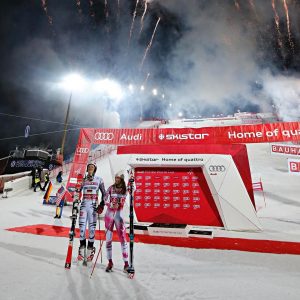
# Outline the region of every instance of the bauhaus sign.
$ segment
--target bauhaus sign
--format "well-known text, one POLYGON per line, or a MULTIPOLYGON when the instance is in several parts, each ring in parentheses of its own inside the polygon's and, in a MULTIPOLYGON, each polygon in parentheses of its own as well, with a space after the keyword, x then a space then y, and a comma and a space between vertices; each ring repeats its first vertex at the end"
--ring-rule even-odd
POLYGON ((283 144, 272 144, 271 147, 271 154, 275 155, 296 156, 300 157, 300 146, 283 144))
POLYGON ((300 159, 288 159, 288 169, 290 174, 299 175, 300 175, 300 159))

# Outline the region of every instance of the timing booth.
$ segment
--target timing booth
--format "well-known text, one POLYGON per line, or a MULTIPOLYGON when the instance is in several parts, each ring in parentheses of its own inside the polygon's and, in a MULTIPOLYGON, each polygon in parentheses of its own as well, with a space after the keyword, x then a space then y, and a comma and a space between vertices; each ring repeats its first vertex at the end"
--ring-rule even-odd
POLYGON ((128 155, 127 164, 135 170, 135 181, 136 187, 134 200, 134 207, 138 222, 147 222, 173 224, 184 224, 204 226, 223 227, 227 230, 258 231, 262 229, 255 211, 249 164, 245 145, 209 145, 205 146, 171 146, 167 147, 145 146, 126 146, 118 148, 118 156, 128 155))

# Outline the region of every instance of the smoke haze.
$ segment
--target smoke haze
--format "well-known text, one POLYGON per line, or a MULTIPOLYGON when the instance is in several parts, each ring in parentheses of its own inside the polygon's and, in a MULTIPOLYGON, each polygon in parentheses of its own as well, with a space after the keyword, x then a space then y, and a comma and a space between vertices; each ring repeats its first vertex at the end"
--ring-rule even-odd
MULTIPOLYGON (((117 1, 107 1, 107 8, 104 0, 84 1, 79 2, 64 0, 45 1, 46 11, 42 1, 7 1, 1 1, 1 26, 0 31, 2 43, 0 64, 2 69, 0 87, 0 112, 60 122, 56 124, 0 115, 0 138, 23 136, 25 125, 30 124, 32 134, 62 130, 70 92, 59 88, 59 82, 69 72, 78 72, 90 81, 107 78, 119 84, 123 91, 122 98, 116 99, 109 94, 89 88, 80 92, 73 92, 69 123, 84 127, 110 127, 131 126, 142 118, 177 118, 179 113, 188 118, 216 114, 233 114, 237 109, 258 112, 277 111, 284 120, 299 120, 299 82, 300 60, 299 49, 300 1, 286 1, 289 19, 282 0, 245 1, 238 0, 210 1, 182 0, 147 1, 146 11, 144 0, 139 0, 131 36, 130 30, 137 0, 117 1), (145 52, 153 35, 152 46, 145 52), (274 19, 277 13, 279 21, 278 27, 274 19), (157 89, 157 95, 153 94, 152 89, 157 89), (154 29, 160 17, 155 34, 154 29)), ((1 155, 7 155, 9 150, 17 146, 41 145, 59 147, 62 139, 62 133, 0 141, 1 155)), ((73 129, 68 136, 66 153, 72 153, 79 130, 73 129)))

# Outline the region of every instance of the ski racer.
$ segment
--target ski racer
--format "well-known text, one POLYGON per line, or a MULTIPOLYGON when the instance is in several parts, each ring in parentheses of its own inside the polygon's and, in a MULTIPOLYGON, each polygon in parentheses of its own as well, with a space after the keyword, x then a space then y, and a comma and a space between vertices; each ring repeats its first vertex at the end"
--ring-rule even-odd
POLYGON ((115 183, 109 187, 106 193, 105 200, 105 204, 107 208, 105 216, 106 240, 106 247, 108 263, 106 270, 108 272, 112 271, 113 266, 112 255, 112 245, 113 229, 115 224, 118 237, 121 244, 121 248, 124 265, 124 272, 127 272, 129 266, 128 261, 128 250, 126 238, 126 229, 122 215, 123 209, 125 203, 127 192, 126 185, 124 179, 124 175, 121 171, 115 175, 115 183))
POLYGON ((78 260, 81 261, 86 259, 86 261, 92 261, 95 253, 94 241, 97 218, 97 211, 100 215, 103 211, 104 205, 105 190, 104 183, 102 178, 95 175, 97 168, 96 164, 90 162, 87 166, 87 174, 83 181, 82 188, 82 201, 80 207, 79 221, 80 235, 80 244, 78 254, 78 260), (86 250, 86 232, 87 222, 89 229, 89 234, 87 248, 86 250), (98 206, 98 193, 100 189, 102 195, 100 204, 98 206))

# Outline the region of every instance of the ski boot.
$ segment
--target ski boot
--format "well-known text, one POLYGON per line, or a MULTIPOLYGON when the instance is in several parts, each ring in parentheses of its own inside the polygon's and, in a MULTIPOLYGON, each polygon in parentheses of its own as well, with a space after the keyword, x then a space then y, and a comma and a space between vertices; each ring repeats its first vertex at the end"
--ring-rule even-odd
POLYGON ((108 264, 106 268, 106 272, 112 272, 113 264, 112 260, 110 259, 108 264))
POLYGON ((125 261, 124 266, 123 272, 126 273, 128 273, 129 265, 127 261, 125 261))
POLYGON ((95 254, 96 248, 94 247, 89 247, 88 245, 87 250, 87 262, 91 262, 92 261, 95 254))
POLYGON ((84 261, 86 249, 85 246, 80 246, 79 248, 77 260, 80 261, 84 261))

